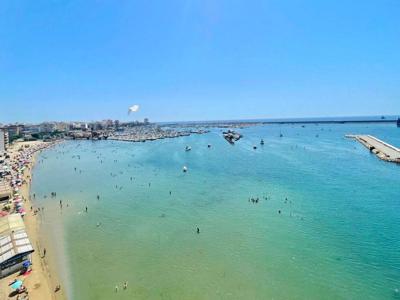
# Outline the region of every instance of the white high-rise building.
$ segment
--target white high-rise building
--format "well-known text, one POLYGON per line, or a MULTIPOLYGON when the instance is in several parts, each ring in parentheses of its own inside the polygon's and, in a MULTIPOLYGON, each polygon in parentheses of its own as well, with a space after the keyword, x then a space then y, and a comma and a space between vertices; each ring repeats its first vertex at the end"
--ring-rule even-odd
POLYGON ((8 146, 8 132, 6 130, 2 129, 0 129, 0 153, 4 153, 7 150, 8 146))

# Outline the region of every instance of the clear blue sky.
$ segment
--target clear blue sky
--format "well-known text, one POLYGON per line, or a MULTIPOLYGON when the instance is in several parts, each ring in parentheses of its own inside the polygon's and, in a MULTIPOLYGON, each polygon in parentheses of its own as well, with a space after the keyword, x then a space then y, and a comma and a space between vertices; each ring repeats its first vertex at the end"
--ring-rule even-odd
POLYGON ((400 114, 400 1, 352 0, 313 1, 253 0, 220 0, 67 1, 12 0, 0 2, 0 122, 34 122, 46 120, 91 120, 108 118, 127 120, 127 106, 141 104, 137 118, 147 117, 156 121, 331 116, 400 114))

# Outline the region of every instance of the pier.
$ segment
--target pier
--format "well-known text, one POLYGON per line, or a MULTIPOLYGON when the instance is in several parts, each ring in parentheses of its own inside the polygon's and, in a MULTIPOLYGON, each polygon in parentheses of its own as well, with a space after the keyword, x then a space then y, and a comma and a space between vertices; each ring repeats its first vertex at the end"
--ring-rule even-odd
POLYGON ((373 136, 369 135, 346 135, 346 137, 355 139, 362 144, 367 148, 379 158, 383 160, 391 162, 400 163, 400 149, 381 140, 373 136))

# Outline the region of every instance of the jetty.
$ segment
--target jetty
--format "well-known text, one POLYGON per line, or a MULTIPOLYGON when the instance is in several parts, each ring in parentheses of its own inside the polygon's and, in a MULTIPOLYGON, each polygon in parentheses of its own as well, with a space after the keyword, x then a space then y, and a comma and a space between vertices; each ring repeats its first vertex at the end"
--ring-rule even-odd
POLYGON ((381 140, 373 136, 369 135, 346 135, 347 138, 351 138, 356 140, 362 144, 379 158, 386 161, 391 162, 400 163, 400 149, 381 140))

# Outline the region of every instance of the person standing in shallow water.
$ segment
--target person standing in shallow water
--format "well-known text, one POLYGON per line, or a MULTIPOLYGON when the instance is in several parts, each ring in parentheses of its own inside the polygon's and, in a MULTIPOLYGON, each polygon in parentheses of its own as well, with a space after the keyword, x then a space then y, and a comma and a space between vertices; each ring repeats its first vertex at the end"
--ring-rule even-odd
POLYGON ((88 207, 86 205, 85 210, 86 214, 88 211, 88 207))
POLYGON ((200 232, 200 230, 198 226, 197 228, 197 234, 201 233, 200 232))

